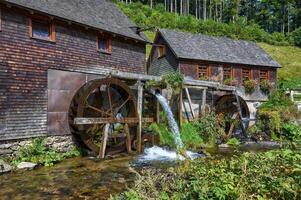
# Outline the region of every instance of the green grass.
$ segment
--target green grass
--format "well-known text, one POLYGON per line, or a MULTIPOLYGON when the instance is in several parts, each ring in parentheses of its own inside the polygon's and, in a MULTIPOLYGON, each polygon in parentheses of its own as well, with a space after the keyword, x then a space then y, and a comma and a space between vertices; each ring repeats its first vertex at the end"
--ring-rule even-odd
POLYGON ((285 86, 287 87, 294 88, 301 88, 301 48, 293 46, 276 46, 263 43, 259 43, 259 45, 273 57, 282 67, 282 68, 278 70, 278 81, 280 81, 285 82, 285 86))

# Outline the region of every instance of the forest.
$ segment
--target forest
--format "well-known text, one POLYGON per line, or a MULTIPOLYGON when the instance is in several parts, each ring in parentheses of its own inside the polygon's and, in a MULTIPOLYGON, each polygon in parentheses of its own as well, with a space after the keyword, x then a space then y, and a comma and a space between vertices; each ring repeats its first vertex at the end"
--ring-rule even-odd
POLYGON ((128 4, 135 2, 140 2, 144 4, 148 4, 152 9, 162 3, 164 11, 167 11, 177 13, 180 15, 193 15, 196 19, 211 20, 228 23, 236 20, 240 17, 243 17, 249 21, 255 22, 267 32, 276 32, 289 33, 301 26, 301 2, 297 0, 221 0, 144 0, 140 1, 122 0, 120 1, 128 4))

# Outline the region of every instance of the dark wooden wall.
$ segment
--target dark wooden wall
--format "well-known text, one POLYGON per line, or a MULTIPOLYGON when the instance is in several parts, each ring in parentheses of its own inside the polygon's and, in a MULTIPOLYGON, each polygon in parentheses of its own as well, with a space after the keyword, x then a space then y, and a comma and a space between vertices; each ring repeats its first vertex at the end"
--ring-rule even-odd
POLYGON ((0 140, 17 139, 44 135, 47 134, 47 73, 48 69, 52 69, 82 72, 97 73, 101 68, 114 69, 136 73, 146 73, 145 60, 145 44, 120 37, 113 37, 112 42, 112 54, 110 55, 100 53, 96 49, 96 40, 97 32, 93 30, 86 30, 85 28, 75 25, 69 25, 65 22, 56 20, 56 43, 32 39, 29 36, 28 20, 29 12, 14 7, 8 8, 0 3, 2 11, 2 30, 0 33, 0 140))
MULTIPOLYGON (((152 56, 150 58, 149 63, 148 74, 158 76, 170 73, 177 71, 178 67, 178 62, 176 58, 170 48, 166 48, 166 53, 164 57, 158 58, 158 54, 157 47, 154 47, 152 56)), ((166 41, 165 42, 161 36, 157 41, 153 42, 157 44, 162 44, 166 45, 167 44, 166 41)))

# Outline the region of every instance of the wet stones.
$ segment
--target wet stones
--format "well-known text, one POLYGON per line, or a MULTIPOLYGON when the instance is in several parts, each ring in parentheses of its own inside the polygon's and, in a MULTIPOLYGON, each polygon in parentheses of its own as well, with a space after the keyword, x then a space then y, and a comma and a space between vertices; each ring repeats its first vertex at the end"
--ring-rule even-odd
POLYGON ((0 159, 0 174, 7 173, 11 171, 12 169, 12 167, 4 161, 0 159))
POLYGON ((17 167, 18 170, 30 170, 34 169, 37 165, 36 163, 26 162, 22 162, 18 164, 17 167))

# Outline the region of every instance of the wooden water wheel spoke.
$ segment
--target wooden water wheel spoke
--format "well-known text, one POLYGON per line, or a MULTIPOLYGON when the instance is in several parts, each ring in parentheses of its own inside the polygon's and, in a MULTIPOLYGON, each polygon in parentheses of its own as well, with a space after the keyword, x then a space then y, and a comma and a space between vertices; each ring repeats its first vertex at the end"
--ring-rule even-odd
POLYGON ((111 116, 109 113, 95 107, 90 105, 87 103, 86 107, 94 110, 95 111, 100 112, 98 113, 102 113, 108 116, 111 116))
POLYGON ((121 108, 126 105, 126 104, 130 99, 130 97, 128 97, 120 106, 116 108, 116 113, 118 113, 121 108))
POLYGON ((110 115, 113 116, 113 110, 112 103, 112 99, 110 87, 111 84, 109 84, 107 88, 109 102, 110 110, 110 115))

